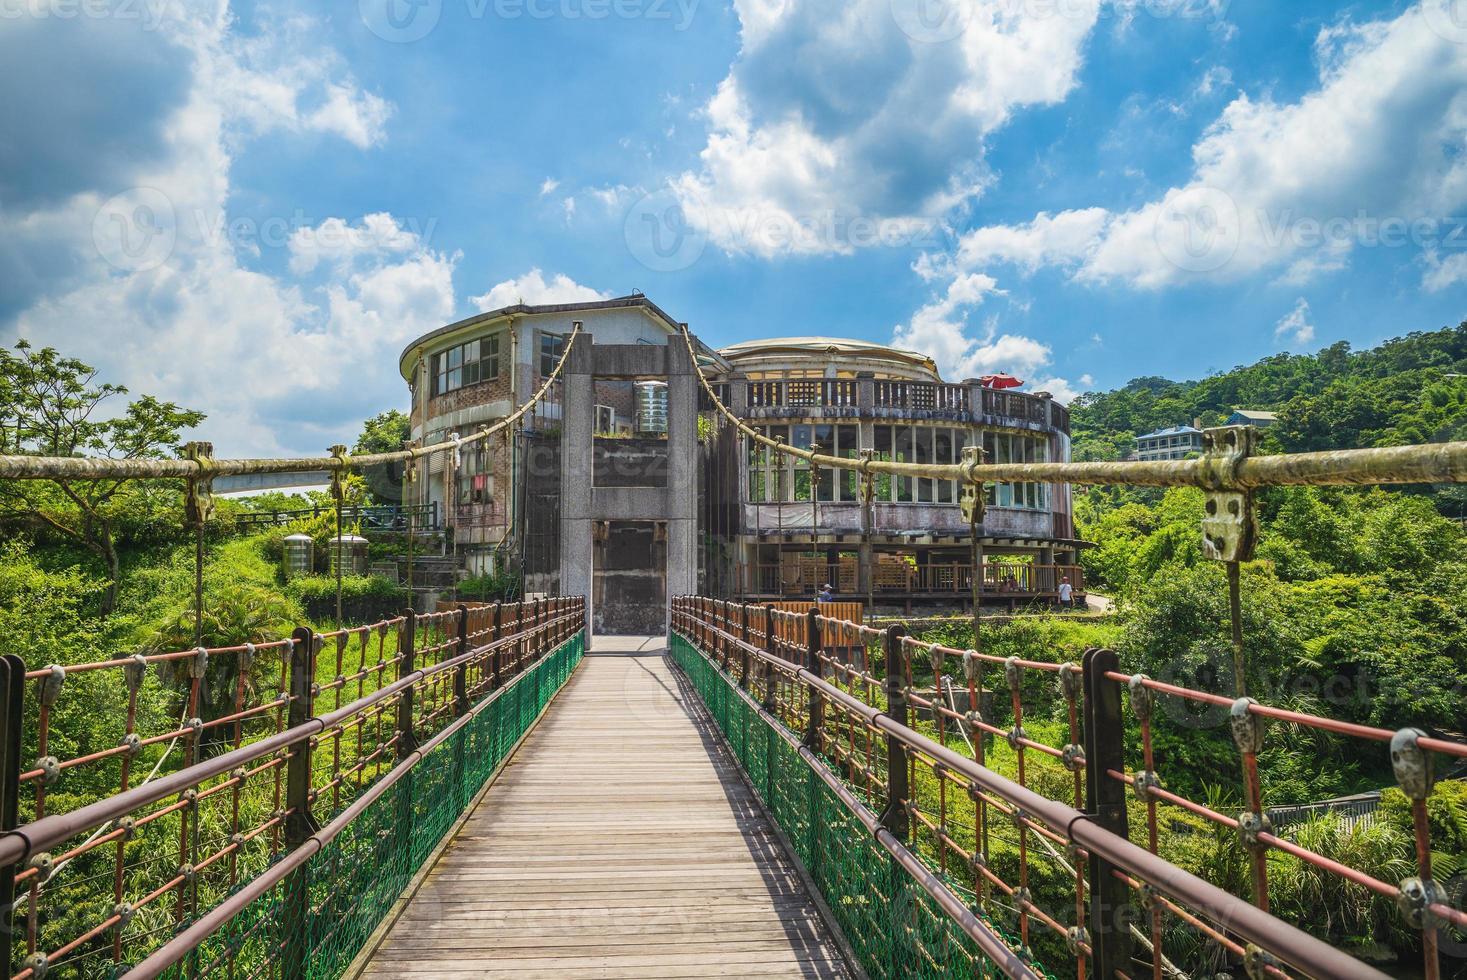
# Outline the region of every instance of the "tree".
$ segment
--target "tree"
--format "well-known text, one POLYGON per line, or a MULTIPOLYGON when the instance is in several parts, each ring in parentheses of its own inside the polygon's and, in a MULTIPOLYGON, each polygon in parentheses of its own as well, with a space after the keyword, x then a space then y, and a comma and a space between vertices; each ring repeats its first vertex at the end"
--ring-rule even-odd
MULTIPOLYGON (((402 450, 404 442, 411 438, 411 419, 398 409, 390 409, 367 420, 351 452, 357 455, 387 453, 402 450)), ((401 500, 402 467, 398 465, 365 467, 360 471, 372 502, 383 504, 396 503, 401 500)))
POLYGON ((403 443, 411 437, 411 422, 407 415, 396 409, 390 409, 367 420, 352 450, 354 454, 373 454, 394 452, 402 449, 403 443))
MULTIPOLYGON (((129 403, 120 415, 101 419, 108 401, 127 393, 125 386, 97 382, 98 370, 80 360, 63 356, 51 347, 38 349, 21 339, 12 351, 0 349, 0 448, 11 454, 51 456, 99 456, 111 459, 161 459, 177 454, 181 433, 203 422, 205 415, 147 395, 129 403)), ((108 585, 100 601, 103 614, 115 607, 120 567, 116 527, 134 513, 156 507, 158 486, 122 480, 61 480, 49 481, 12 481, 0 487, 0 499, 38 528, 61 535, 93 552, 103 562, 108 585)))

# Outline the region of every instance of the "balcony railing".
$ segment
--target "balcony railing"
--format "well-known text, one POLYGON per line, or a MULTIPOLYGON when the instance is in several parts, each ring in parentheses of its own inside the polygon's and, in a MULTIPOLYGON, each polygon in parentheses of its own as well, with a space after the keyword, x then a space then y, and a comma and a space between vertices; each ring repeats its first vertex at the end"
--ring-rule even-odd
POLYGON ((960 385, 905 381, 876 381, 875 386, 875 405, 879 408, 890 408, 925 411, 968 411, 968 389, 960 385))
MULTIPOLYGON (((861 402, 861 381, 846 379, 789 379, 746 382, 746 408, 755 412, 772 409, 862 409, 879 412, 923 412, 964 415, 968 413, 1052 426, 1067 432, 1069 427, 1069 411, 1049 399, 1025 392, 976 389, 966 385, 902 380, 873 380, 869 405, 861 402)), ((778 414, 791 415, 800 413, 786 411, 778 414)))
MULTIPOLYGON (((838 594, 853 595, 859 592, 856 566, 850 562, 841 563, 834 571, 825 563, 813 559, 796 562, 764 563, 741 566, 743 594, 761 596, 792 596, 813 597, 827 581, 835 586, 838 594)), ((905 562, 886 561, 876 563, 872 569, 872 591, 875 596, 888 595, 965 598, 972 594, 972 563, 951 563, 912 565, 905 562)), ((1050 597, 1057 595, 1062 580, 1067 577, 1076 594, 1084 593, 1084 575, 1081 566, 983 562, 983 594, 999 598, 1050 597)))
POLYGON ((982 410, 984 414, 1018 419, 1048 424, 1050 401, 1025 393, 983 389, 982 394, 982 410))
POLYGON ((856 407, 858 403, 857 383, 853 380, 833 379, 795 379, 786 381, 751 381, 748 386, 748 403, 750 407, 856 407))

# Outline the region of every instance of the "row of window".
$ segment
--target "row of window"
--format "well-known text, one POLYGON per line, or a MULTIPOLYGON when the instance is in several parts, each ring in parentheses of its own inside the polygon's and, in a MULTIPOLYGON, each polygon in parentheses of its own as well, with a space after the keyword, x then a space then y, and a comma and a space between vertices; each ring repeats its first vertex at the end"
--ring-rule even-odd
MULTIPOLYGON (((474 339, 433 355, 431 361, 432 393, 435 397, 476 383, 497 379, 500 373, 501 332, 474 339)), ((542 378, 550 375, 560 360, 564 347, 564 336, 541 332, 538 342, 538 356, 539 372, 542 378)))
POLYGON ((431 366, 433 381, 432 394, 438 396, 477 383, 498 378, 500 370, 500 335, 496 334, 469 341, 433 355, 431 366))
MULTIPOLYGON (((809 464, 749 440, 747 456, 748 500, 763 503, 818 501, 855 502, 859 500, 857 472, 824 468, 813 474, 809 464)), ((962 462, 962 450, 977 433, 970 430, 943 426, 877 424, 872 427, 875 459, 932 464, 954 464, 962 462)), ((857 425, 756 425, 763 434, 802 449, 814 449, 820 454, 859 459, 861 447, 857 425)), ((960 497, 957 481, 876 474, 873 483, 876 503, 956 503, 960 497)), ((983 432, 983 444, 990 462, 1044 462, 1049 460, 1048 438, 1006 433, 983 432)), ((1046 510, 1048 503, 1047 484, 1027 483, 989 483, 984 490, 989 505, 1046 510)))

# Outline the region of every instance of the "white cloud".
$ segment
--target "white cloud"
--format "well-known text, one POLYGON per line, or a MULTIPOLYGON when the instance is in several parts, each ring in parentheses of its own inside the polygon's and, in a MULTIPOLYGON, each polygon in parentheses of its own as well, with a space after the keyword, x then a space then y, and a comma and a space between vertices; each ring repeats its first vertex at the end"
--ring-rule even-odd
MULTIPOLYGON (((265 219, 279 225, 273 241, 266 223, 241 238, 230 210, 232 158, 253 135, 321 134, 362 148, 381 141, 390 106, 356 86, 334 51, 321 47, 304 19, 259 23, 246 37, 223 4, 169 8, 156 33, 176 52, 182 102, 162 105, 158 117, 133 119, 131 125, 158 128, 163 152, 144 162, 116 158, 99 186, 76 191, 62 201, 0 211, 0 237, 23 252, 66 256, 67 276, 47 281, 4 331, 61 349, 98 365, 105 377, 209 413, 199 433, 226 455, 321 453, 333 442, 348 440, 365 415, 406 399, 393 356, 405 341, 454 317, 452 278, 459 257, 432 250, 425 230, 381 212, 352 221, 332 216, 306 227, 294 216, 265 219), (241 260, 264 247, 287 248, 291 275, 273 275, 247 268, 241 260), (310 284, 295 278, 308 272, 320 277, 310 284), (107 200, 117 186, 133 189, 107 200)), ((51 25, 41 24, 34 41, 45 41, 51 25)), ((143 43, 120 32, 114 44, 143 43)))
POLYGON ((587 193, 594 199, 601 204, 608 214, 619 215, 624 211, 627 204, 642 192, 638 189, 624 184, 619 184, 589 189, 587 193))
POLYGON ((1456 252, 1443 259, 1433 250, 1425 253, 1424 260, 1427 268, 1423 278, 1423 287, 1432 292, 1437 292, 1450 286, 1467 281, 1467 252, 1456 252))
POLYGON ((1058 377, 1049 377, 1029 383, 1029 389, 1036 392, 1042 391, 1050 394, 1057 402, 1067 405, 1084 392, 1082 388, 1077 388, 1066 379, 1058 377))
POLYGON ((607 298, 611 295, 580 284, 563 274, 557 274, 547 280, 539 268, 532 268, 522 276, 497 283, 482 295, 471 297, 470 301, 481 311, 493 310, 521 303, 532 304, 548 304, 586 302, 607 298))
POLYGON ((417 222, 401 223, 390 214, 382 212, 366 215, 356 226, 341 218, 329 218, 314 227, 298 228, 293 231, 288 242, 291 271, 298 274, 309 273, 322 261, 348 265, 360 257, 399 254, 421 249, 433 232, 437 220, 429 220, 422 232, 411 226, 417 222))
POLYGON ((547 176, 542 183, 539 192, 541 196, 545 196, 551 194, 560 186, 559 181, 547 176))
POLYGON ((1058 103, 1073 89, 1081 62, 1081 48, 1096 22, 1101 0, 1072 0, 1063 4, 963 4, 948 11, 961 19, 943 39, 924 35, 931 27, 915 9, 918 0, 735 0, 743 31, 740 57, 703 110, 709 132, 698 170, 683 173, 672 184, 689 219, 726 250, 769 255, 790 251, 841 252, 882 237, 852 234, 851 222, 898 222, 905 230, 927 226, 980 193, 989 179, 983 164, 984 140, 1022 107, 1058 103), (812 223, 830 227, 816 235, 759 232, 760 225, 796 228, 812 223))
POLYGON ((176 21, 181 39, 208 38, 198 46, 208 63, 200 65, 199 80, 208 84, 227 121, 254 136, 277 130, 300 133, 313 132, 338 136, 362 149, 382 143, 393 106, 378 95, 363 90, 344 67, 340 55, 319 43, 321 26, 308 16, 274 19, 263 13, 262 31, 252 37, 237 33, 232 15, 222 3, 216 16, 205 14, 176 21))
POLYGON ((1276 341, 1293 344, 1301 347, 1309 345, 1315 338, 1315 327, 1310 321, 1311 308, 1307 300, 1301 297, 1297 301, 1295 307, 1276 324, 1274 334, 1276 341))
POLYGON ((958 380, 993 373, 1031 374, 1048 365, 1051 359, 1051 347, 1027 336, 998 332, 995 320, 990 320, 980 336, 971 336, 967 329, 968 313, 982 304, 988 296, 1000 293, 991 277, 977 273, 959 276, 950 283, 944 293, 914 313, 909 323, 894 328, 892 342, 896 346, 921 352, 933 357, 945 379, 958 380))
POLYGON ((1467 202, 1467 49, 1437 30, 1447 0, 1426 0, 1391 20, 1357 24, 1344 22, 1321 32, 1315 44, 1321 69, 1317 88, 1293 104, 1240 95, 1230 103, 1193 148, 1193 174, 1188 182, 1133 210, 1116 212, 1094 208, 1039 215, 1027 224, 978 228, 963 235, 953 261, 957 272, 1005 261, 1029 273, 1042 264, 1066 268, 1079 281, 1157 288, 1192 279, 1237 280, 1268 269, 1281 269, 1280 282, 1297 285, 1344 267, 1356 247, 1387 247, 1390 230, 1418 218, 1440 219, 1467 202))

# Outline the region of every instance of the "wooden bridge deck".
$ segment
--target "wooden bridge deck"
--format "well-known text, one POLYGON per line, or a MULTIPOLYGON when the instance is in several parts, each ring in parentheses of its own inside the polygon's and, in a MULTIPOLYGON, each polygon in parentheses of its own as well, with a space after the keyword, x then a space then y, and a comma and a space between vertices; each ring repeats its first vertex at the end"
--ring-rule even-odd
POLYGON ((584 663, 436 862, 361 974, 365 977, 517 978, 848 977, 847 970, 808 896, 730 758, 664 657, 664 640, 598 637, 584 663))

